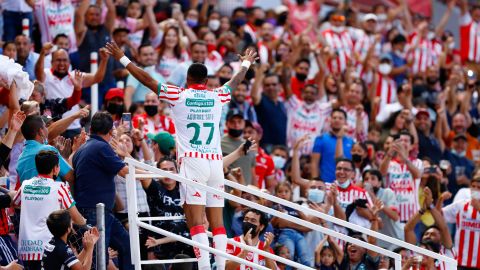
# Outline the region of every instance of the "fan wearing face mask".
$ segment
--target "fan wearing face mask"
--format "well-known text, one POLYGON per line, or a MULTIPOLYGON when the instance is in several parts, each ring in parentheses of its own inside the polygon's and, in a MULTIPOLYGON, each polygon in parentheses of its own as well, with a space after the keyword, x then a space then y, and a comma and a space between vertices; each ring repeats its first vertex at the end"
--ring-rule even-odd
POLYGON ((140 128, 142 122, 143 124, 143 130, 144 134, 153 133, 155 134, 159 132, 163 131, 167 132, 171 134, 175 134, 175 129, 173 121, 170 117, 165 115, 164 110, 165 104, 160 102, 160 101, 155 93, 149 92, 145 97, 145 101, 143 107, 145 113, 137 116, 133 117, 132 121, 135 128, 140 128))
MULTIPOLYGON (((382 184, 383 178, 380 172, 372 169, 364 172, 362 177, 363 181, 363 187, 369 194, 373 201, 381 201, 384 206, 379 213, 379 217, 381 218, 383 225, 379 232, 397 239, 403 239, 403 232, 399 222, 398 221, 399 219, 395 195, 393 191, 389 188, 383 188, 382 184)), ((394 246, 390 243, 378 239, 378 246, 391 250, 394 246)))
MULTIPOLYGON (((268 224, 268 219, 265 213, 255 209, 250 208, 244 211, 243 223, 242 226, 243 234, 233 238, 234 241, 258 248, 259 249, 274 254, 274 253, 270 246, 273 241, 274 237, 273 233, 267 232, 264 235, 266 241, 260 241, 259 236, 264 233, 268 224)), ((262 256, 256 253, 245 250, 228 243, 226 250, 227 253, 257 264, 262 265, 273 270, 278 268, 274 260, 262 256)), ((245 270, 252 269, 244 265, 240 265, 236 262, 232 261, 227 261, 225 269, 232 269, 245 270)))
POLYGON ((331 13, 329 19, 330 27, 322 32, 322 37, 326 42, 326 46, 330 47, 330 54, 327 63, 330 72, 334 74, 338 74, 344 72, 347 68, 348 62, 352 60, 352 56, 353 46, 352 38, 350 34, 345 27, 345 17, 340 10, 336 10, 331 13))
MULTIPOLYGON (((245 127, 245 120, 243 116, 243 112, 238 109, 231 109, 227 114, 227 118, 226 125, 228 132, 223 137, 221 141, 221 145, 224 156, 225 156, 233 152, 239 147, 246 141, 242 135, 244 131, 245 127)), ((247 185, 252 184, 256 178, 255 167, 256 169, 256 164, 255 153, 250 152, 233 163, 232 164, 233 167, 239 167, 241 168, 246 182, 244 183, 247 185)))
MULTIPOLYGON (((324 1, 320 0, 311 0, 313 1, 303 0, 289 1, 283 0, 283 5, 287 6, 289 13, 289 19, 295 34, 299 34, 304 32, 311 25, 316 26, 318 22, 318 14, 322 5, 324 1)), ((315 31, 313 29, 307 33, 313 42, 316 38, 315 31)))
POLYGON ((375 89, 373 98, 379 98, 380 102, 378 106, 377 111, 381 111, 387 104, 395 103, 397 100, 397 96, 396 91, 397 87, 395 82, 391 76, 392 66, 392 58, 390 54, 384 54, 380 56, 380 57, 376 75, 373 84, 375 89))

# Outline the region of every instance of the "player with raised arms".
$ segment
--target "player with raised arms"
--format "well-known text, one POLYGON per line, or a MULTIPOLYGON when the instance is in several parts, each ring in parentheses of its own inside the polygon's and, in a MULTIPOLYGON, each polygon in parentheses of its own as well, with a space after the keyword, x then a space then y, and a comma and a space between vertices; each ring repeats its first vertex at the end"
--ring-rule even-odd
MULTIPOLYGON (((177 157, 180 163, 180 176, 184 177, 220 190, 224 191, 224 180, 221 145, 220 141, 221 137, 219 128, 222 106, 231 100, 231 90, 236 88, 243 79, 250 66, 257 58, 257 52, 247 49, 244 56, 240 56, 241 68, 229 81, 219 88, 215 89, 207 89, 207 67, 200 63, 192 63, 187 72, 187 88, 182 88, 175 86, 159 83, 143 70, 135 65, 125 56, 123 51, 114 43, 107 43, 106 47, 109 53, 118 61, 140 82, 156 93, 159 97, 170 105, 176 130, 177 142, 177 157)), ((227 238, 223 222, 223 213, 224 198, 183 184, 180 189, 187 223, 189 227, 192 240, 208 246, 209 242, 203 225, 205 211, 213 234, 213 244, 216 249, 226 252, 227 238)), ((211 269, 208 251, 194 247, 200 270, 211 269)), ((220 270, 225 269, 226 259, 219 256, 215 256, 216 267, 220 270)))

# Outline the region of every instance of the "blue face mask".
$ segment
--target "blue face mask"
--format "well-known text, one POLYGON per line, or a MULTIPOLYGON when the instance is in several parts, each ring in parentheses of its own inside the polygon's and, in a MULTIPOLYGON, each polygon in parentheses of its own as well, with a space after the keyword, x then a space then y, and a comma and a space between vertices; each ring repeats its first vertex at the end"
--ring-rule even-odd
POLYGON ((309 189, 308 194, 308 200, 317 203, 323 203, 325 195, 325 191, 324 190, 316 189, 309 189))
POLYGON ((197 26, 198 24, 198 20, 194 19, 188 19, 187 17, 186 21, 187 25, 191 28, 193 28, 197 26))
POLYGON ((344 189, 348 188, 350 184, 350 180, 348 180, 342 183, 340 183, 337 181, 338 188, 339 187, 343 189, 344 189))

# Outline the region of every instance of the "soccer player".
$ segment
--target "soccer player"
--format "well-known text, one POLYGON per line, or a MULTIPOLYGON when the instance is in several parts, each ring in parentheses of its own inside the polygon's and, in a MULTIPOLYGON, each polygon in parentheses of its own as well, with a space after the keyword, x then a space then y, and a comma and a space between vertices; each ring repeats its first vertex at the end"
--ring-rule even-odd
MULTIPOLYGON (((159 95, 159 97, 170 105, 177 134, 177 155, 181 164, 180 171, 181 176, 223 191, 224 190, 222 154, 219 128, 222 106, 231 100, 230 89, 235 89, 244 78, 250 66, 257 58, 257 53, 252 50, 247 50, 244 56, 240 56, 242 63, 239 71, 226 83, 222 87, 211 90, 206 88, 207 78, 207 69, 205 65, 198 63, 191 64, 187 72, 187 89, 159 83, 147 73, 132 63, 118 46, 112 43, 107 43, 106 47, 109 53, 124 66, 140 82, 159 95)), ((205 211, 213 233, 213 243, 215 248, 222 251, 226 251, 227 238, 224 226, 222 213, 225 200, 220 196, 214 195, 187 185, 181 185, 181 193, 185 215, 192 239, 193 240, 204 245, 209 245, 208 238, 203 225, 203 219, 205 211)), ((211 269, 209 261, 209 252, 195 247, 194 248, 200 270, 211 269)), ((215 256, 217 269, 225 269, 225 257, 215 256)))

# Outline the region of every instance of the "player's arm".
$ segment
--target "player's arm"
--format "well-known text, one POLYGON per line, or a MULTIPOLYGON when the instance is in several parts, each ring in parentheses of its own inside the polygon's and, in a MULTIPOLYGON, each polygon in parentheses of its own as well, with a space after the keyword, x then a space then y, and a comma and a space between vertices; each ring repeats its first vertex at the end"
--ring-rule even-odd
MULTIPOLYGON (((141 83, 147 87, 154 92, 157 93, 158 82, 142 69, 137 66, 128 59, 125 55, 122 49, 121 49, 114 43, 107 43, 106 46, 107 52, 114 57, 115 60, 119 61, 123 64, 133 77, 134 77, 141 83)), ((246 69, 245 72, 246 74, 246 69)))
POLYGON ((247 49, 244 56, 239 56, 242 63, 239 71, 235 74, 233 76, 226 84, 227 85, 232 89, 236 89, 239 84, 243 81, 248 70, 251 64, 258 59, 257 54, 254 50, 248 49, 247 49))

